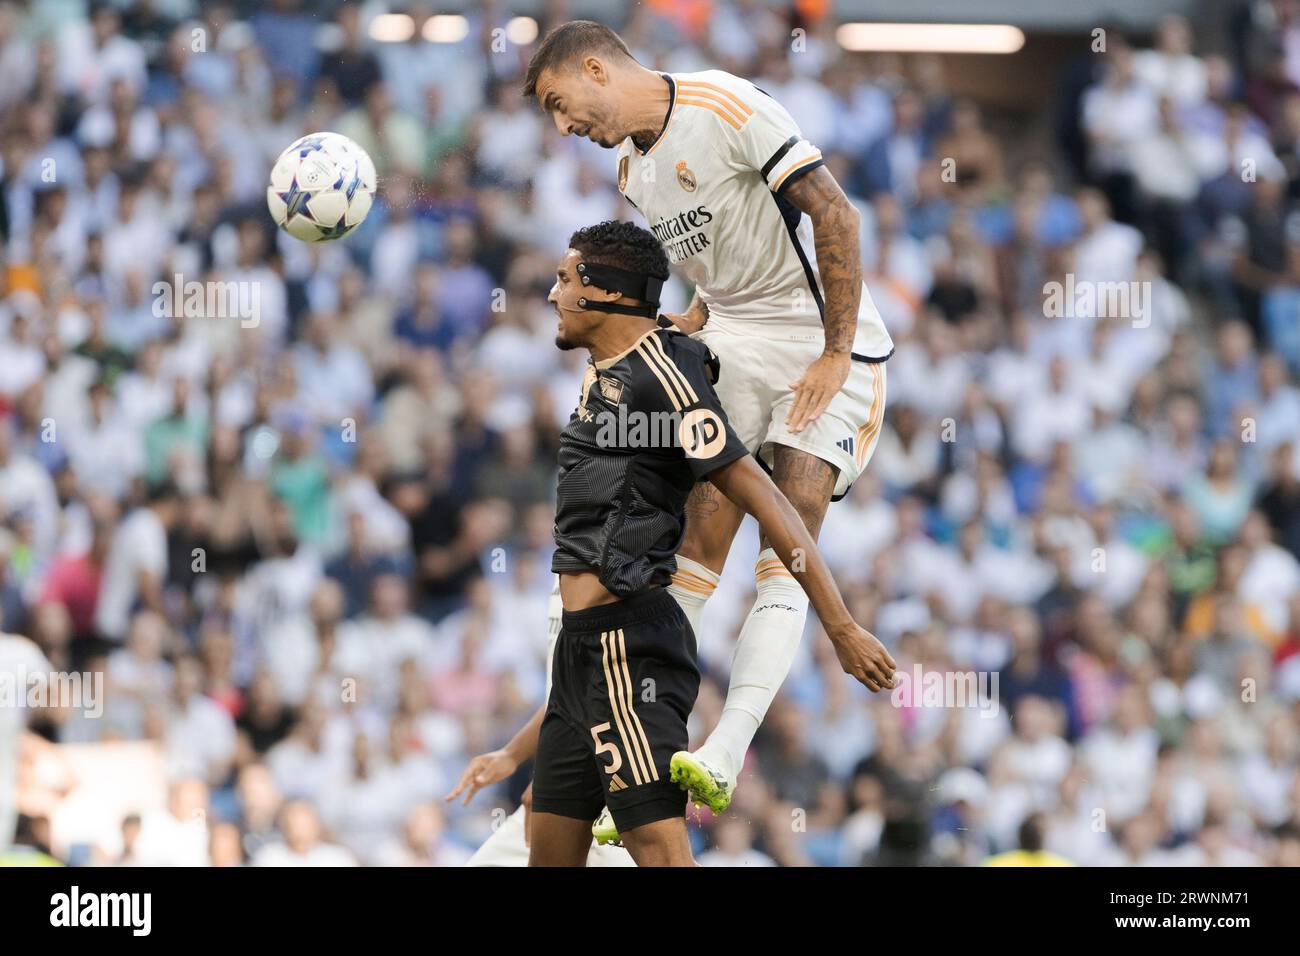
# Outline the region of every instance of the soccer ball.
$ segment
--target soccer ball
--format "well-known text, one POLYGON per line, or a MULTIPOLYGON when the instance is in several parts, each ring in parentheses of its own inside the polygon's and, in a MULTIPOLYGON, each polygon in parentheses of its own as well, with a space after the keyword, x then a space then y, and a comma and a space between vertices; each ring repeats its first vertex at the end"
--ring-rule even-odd
POLYGON ((364 220, 372 205, 376 184, 375 166, 367 153, 355 142, 337 133, 321 132, 302 137, 289 146, 278 158, 271 171, 266 203, 274 222, 292 236, 303 241, 318 242, 341 238, 364 220))

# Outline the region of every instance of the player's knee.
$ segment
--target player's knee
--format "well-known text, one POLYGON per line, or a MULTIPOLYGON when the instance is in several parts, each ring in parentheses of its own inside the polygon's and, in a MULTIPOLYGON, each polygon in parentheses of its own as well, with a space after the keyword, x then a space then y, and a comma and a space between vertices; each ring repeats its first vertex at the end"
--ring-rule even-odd
POLYGON ((544 812, 534 812, 531 816, 528 867, 585 867, 591 843, 591 822, 544 812))
POLYGON ((623 844, 638 866, 690 866, 694 863, 684 819, 676 818, 644 825, 620 834, 623 844))
POLYGON ((529 848, 528 867, 581 868, 586 866, 590 840, 586 845, 565 847, 551 845, 544 839, 541 843, 536 843, 529 848))

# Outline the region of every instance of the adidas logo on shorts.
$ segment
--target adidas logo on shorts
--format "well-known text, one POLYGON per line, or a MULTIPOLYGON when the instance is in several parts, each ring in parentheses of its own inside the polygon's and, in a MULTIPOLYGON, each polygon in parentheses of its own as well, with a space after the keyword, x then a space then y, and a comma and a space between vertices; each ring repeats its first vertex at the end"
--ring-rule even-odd
POLYGON ((836 442, 837 446, 846 452, 851 455, 854 453, 854 437, 850 437, 836 442))

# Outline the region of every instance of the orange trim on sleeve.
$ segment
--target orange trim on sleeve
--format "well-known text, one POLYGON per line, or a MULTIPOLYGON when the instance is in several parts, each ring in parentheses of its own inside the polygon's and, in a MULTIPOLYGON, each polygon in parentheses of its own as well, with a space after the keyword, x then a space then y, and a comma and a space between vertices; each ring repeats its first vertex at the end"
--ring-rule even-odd
POLYGON ((776 192, 784 181, 795 171, 803 167, 823 159, 819 150, 816 155, 808 158, 801 162, 793 166, 785 172, 771 188, 773 192, 776 192))

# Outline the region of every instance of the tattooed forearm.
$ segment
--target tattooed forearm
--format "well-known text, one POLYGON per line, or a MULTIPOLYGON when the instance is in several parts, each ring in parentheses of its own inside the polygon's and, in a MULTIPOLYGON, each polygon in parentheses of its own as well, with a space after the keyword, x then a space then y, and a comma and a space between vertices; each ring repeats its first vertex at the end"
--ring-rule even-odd
POLYGON ((815 253, 824 297, 825 353, 848 355, 851 350, 856 331, 862 284, 862 269, 859 241, 859 214, 826 167, 818 167, 792 184, 784 194, 795 206, 810 216, 813 225, 815 253))

